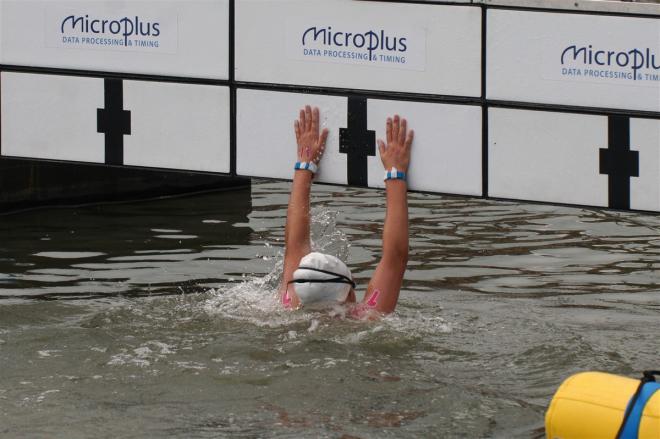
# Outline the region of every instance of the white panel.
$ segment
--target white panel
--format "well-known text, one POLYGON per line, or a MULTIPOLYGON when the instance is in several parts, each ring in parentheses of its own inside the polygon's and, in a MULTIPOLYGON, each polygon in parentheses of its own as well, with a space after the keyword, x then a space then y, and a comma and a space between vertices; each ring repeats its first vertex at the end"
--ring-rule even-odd
POLYGON ((128 165, 229 173, 229 92, 227 87, 135 81, 124 81, 124 108, 131 111, 131 135, 124 138, 124 164, 128 165))
POLYGON ((239 89, 237 107, 237 171, 238 175, 291 179, 294 173, 293 168, 296 161, 296 141, 293 126, 300 109, 307 104, 321 108, 322 126, 328 128, 330 132, 327 142, 325 155, 316 181, 328 183, 347 184, 346 174, 347 162, 346 155, 339 152, 339 127, 346 126, 347 114, 347 98, 339 97, 286 93, 239 89))
MULTIPOLYGON (((330 130, 326 151, 316 181, 328 183, 347 184, 347 156, 339 151, 340 130, 347 127, 348 101, 345 97, 325 96, 240 89, 238 93, 237 146, 237 168, 240 175, 291 179, 296 158, 296 141, 292 125, 300 108, 307 104, 320 107, 323 126, 330 130)), ((367 100, 367 128, 376 132, 377 138, 385 138, 385 119, 397 113, 407 118, 411 127, 416 131, 409 173, 409 188, 418 190, 475 195, 481 195, 481 109, 477 107, 382 100, 367 100)), ((376 155, 367 159, 369 186, 382 187, 384 170, 380 157, 376 155)))
MULTIPOLYGON (((480 107, 379 100, 369 100, 368 124, 370 129, 375 130, 377 138, 385 139, 385 120, 397 113, 408 120, 409 127, 415 131, 411 161, 408 178, 409 188, 416 190, 478 196, 482 195, 482 120, 480 107)), ((383 174, 383 166, 379 156, 369 158, 369 186, 374 187, 384 187, 383 174)))
POLYGON ((63 68, 222 79, 228 78, 228 0, 176 0, 162 1, 88 0, 84 1, 44 0, 0 0, 0 63, 31 66, 63 68))
POLYGON ((476 7, 411 4, 341 0, 238 0, 236 7, 236 78, 241 81, 322 86, 405 92, 471 96, 480 96, 481 84, 481 9, 476 7))
POLYGON ((600 149, 608 147, 608 117, 549 112, 501 109, 489 109, 489 195, 495 197, 560 203, 602 206, 608 206, 608 175, 600 175, 600 149))
POLYGON ((642 18, 495 10, 488 10, 488 98, 492 99, 651 111, 660 111, 660 19, 642 18))
POLYGON ((652 3, 654 0, 631 0, 637 3, 623 1, 601 0, 582 0, 578 2, 573 2, 565 0, 474 0, 475 3, 481 3, 489 5, 496 5, 500 6, 532 8, 586 12, 601 12, 627 14, 643 14, 651 16, 658 16, 658 6, 652 3))
POLYGON ((639 151, 639 178, 631 178, 631 209, 644 210, 660 211, 660 120, 642 119, 631 119, 630 126, 630 138, 631 150, 639 151))
POLYGON ((20 157, 103 163, 105 155, 104 136, 97 133, 97 109, 104 106, 104 83, 102 79, 14 73, 3 72, 1 76, 2 92, 1 100, 2 130, 2 155, 20 157))

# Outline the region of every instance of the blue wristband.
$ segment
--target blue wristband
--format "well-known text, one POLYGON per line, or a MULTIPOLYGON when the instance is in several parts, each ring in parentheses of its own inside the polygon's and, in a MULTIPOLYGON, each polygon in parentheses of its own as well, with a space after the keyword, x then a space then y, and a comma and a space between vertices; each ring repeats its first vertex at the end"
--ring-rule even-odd
POLYGON ((396 167, 392 167, 392 169, 390 170, 385 172, 384 179, 385 181, 398 179, 399 180, 406 180, 406 173, 397 170, 396 167))
POLYGON ((318 172, 318 167, 315 163, 311 162, 297 162, 294 167, 295 170, 307 170, 315 174, 318 172))

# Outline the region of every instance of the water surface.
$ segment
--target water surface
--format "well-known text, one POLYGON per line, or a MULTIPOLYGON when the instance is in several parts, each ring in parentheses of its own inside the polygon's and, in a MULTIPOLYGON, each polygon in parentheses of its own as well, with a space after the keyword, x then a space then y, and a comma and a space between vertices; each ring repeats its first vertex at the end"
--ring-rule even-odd
MULTIPOLYGON (((95 437, 156 438, 278 437, 379 438, 393 437, 543 438, 543 416, 554 391, 564 378, 581 370, 601 370, 633 376, 643 369, 658 368, 658 334, 660 330, 660 216, 416 194, 410 195, 411 249, 409 268, 396 315, 376 322, 349 321, 333 315, 281 311, 274 298, 281 263, 288 184, 258 181, 249 189, 138 203, 29 211, 0 217, 0 437, 95 437)), ((314 188, 314 247, 345 258, 363 289, 378 262, 385 200, 381 191, 320 186, 314 188)))

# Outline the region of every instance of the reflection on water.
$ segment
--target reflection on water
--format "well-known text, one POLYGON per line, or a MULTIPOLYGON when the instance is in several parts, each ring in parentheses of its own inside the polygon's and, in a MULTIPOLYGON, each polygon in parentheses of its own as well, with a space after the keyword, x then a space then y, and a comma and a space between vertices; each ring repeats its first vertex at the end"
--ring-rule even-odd
MULTIPOLYGON (((281 263, 288 184, 259 182, 249 191, 210 194, 147 203, 26 212, 0 218, 0 436, 61 437, 361 437, 543 437, 543 411, 560 382, 573 372, 595 369, 636 376, 639 370, 658 367, 657 335, 660 328, 660 216, 411 194, 411 256, 398 313, 375 323, 339 319, 340 309, 320 314, 282 311, 274 299, 281 263)), ((316 186, 313 235, 314 247, 346 258, 359 284, 366 285, 378 261, 384 200, 380 191, 316 186)))
POLYGON ((0 271, 10 274, 12 282, 2 286, 0 297, 31 297, 47 299, 64 299, 122 295, 131 296, 174 294, 183 290, 199 291, 202 286, 215 287, 232 273, 234 277, 245 272, 252 253, 249 236, 253 232, 246 224, 251 207, 249 189, 230 192, 201 195, 192 198, 172 199, 136 204, 92 206, 87 208, 32 211, 14 215, 0 216, 0 232, 3 238, 0 247, 0 271))

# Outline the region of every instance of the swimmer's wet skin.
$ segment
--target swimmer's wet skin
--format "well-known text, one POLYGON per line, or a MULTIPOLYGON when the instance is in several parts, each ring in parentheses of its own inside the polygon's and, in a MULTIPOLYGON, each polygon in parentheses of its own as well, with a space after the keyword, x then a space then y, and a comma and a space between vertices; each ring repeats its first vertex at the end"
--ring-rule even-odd
POLYGON ((393 312, 396 307, 408 259, 409 240, 407 188, 406 177, 415 133, 407 128, 407 121, 397 115, 386 120, 386 141, 378 140, 378 148, 385 171, 387 209, 383 236, 382 257, 368 286, 362 302, 356 303, 355 284, 347 266, 335 257, 311 252, 310 229, 310 195, 312 182, 324 153, 328 133, 327 129, 320 130, 319 122, 320 116, 319 109, 306 106, 300 113, 294 124, 297 146, 297 158, 287 214, 283 279, 279 290, 280 301, 285 308, 294 309, 341 304, 350 304, 349 316, 356 318, 372 318, 393 312))

